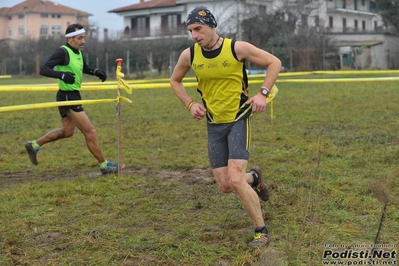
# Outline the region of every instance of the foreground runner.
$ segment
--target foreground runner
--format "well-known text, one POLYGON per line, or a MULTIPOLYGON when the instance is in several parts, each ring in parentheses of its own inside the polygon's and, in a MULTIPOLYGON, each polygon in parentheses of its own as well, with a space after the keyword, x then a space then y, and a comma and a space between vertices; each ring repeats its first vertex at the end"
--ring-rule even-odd
POLYGON ((260 167, 254 165, 248 173, 246 172, 249 156, 249 149, 252 113, 260 113, 266 110, 266 99, 278 76, 281 66, 280 60, 269 53, 243 41, 236 41, 219 36, 216 31, 217 23, 212 13, 207 8, 199 7, 189 13, 186 21, 187 27, 193 39, 196 43, 182 52, 171 76, 170 82, 175 94, 186 106, 195 120, 200 120, 206 116, 208 137, 208 152, 213 174, 220 190, 225 193, 237 192, 245 210, 255 226, 255 233, 253 241, 247 246, 266 246, 271 240, 263 218, 258 196, 266 202, 269 197, 269 191, 262 179, 260 167), (267 68, 267 75, 259 92, 253 97, 248 100, 248 80, 246 75, 245 60, 267 68), (191 67, 198 80, 198 91, 202 98, 202 104, 194 102, 186 92, 182 80, 191 67))

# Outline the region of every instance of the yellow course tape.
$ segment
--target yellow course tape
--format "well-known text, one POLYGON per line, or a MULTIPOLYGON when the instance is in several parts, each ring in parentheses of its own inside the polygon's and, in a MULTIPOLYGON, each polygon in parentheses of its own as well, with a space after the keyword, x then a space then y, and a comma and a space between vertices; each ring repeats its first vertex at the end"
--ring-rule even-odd
MULTIPOLYGON (((12 87, 0 86, 0 92, 10 92, 33 91, 55 91, 59 89, 57 86, 41 87, 26 87, 22 86, 18 87, 14 86, 12 87)), ((152 84, 140 84, 130 85, 130 89, 159 89, 170 88, 170 83, 154 83, 152 84)), ((83 86, 82 85, 81 90, 108 90, 115 89, 117 88, 113 85, 105 85, 101 86, 83 86)), ((198 83, 184 83, 184 86, 189 87, 196 87, 198 83)), ((130 95, 131 91, 132 90, 126 90, 130 95)), ((125 86, 121 87, 126 89, 125 86)), ((122 84, 125 85, 127 84, 122 84)))
MULTIPOLYGON (((347 78, 311 79, 313 78, 305 79, 279 79, 275 82, 280 83, 315 83, 338 82, 355 82, 386 81, 390 81, 399 80, 399 77, 374 77, 372 78, 347 78)), ((161 89, 170 88, 170 83, 162 83, 140 84, 129 84, 125 81, 121 79, 119 85, 123 88, 130 94, 132 89, 161 89)), ((57 85, 51 85, 46 87, 40 86, 42 87, 34 86, 29 87, 21 86, 17 87, 13 86, 0 86, 0 92, 42 91, 55 91, 59 89, 57 85)), ((81 87, 81 90, 89 91, 100 90, 109 90, 116 89, 115 85, 103 85, 99 86, 93 85, 86 85, 81 87)), ((253 79, 248 81, 250 85, 251 84, 257 84, 262 83, 265 79, 259 79, 255 80, 253 79)), ((182 84, 186 87, 196 87, 198 82, 188 82, 182 84)), ((302 75, 306 72, 297 72, 302 75)), ((341 71, 346 73, 350 71, 341 71)), ((281 73, 279 75, 281 76, 285 73, 281 73)))
POLYGON ((266 98, 266 101, 267 103, 272 102, 273 98, 274 99, 278 92, 278 89, 276 85, 274 85, 270 91, 270 95, 266 98))
MULTIPOLYGON (((42 103, 0 107, 0 112, 19 110, 35 109, 52 107, 73 105, 105 103, 123 100, 132 103, 130 99, 120 96, 115 99, 85 100, 79 101, 57 102, 42 103)), ((315 79, 311 78, 307 79, 280 79, 275 82, 282 83, 299 83, 350 82, 390 81, 399 80, 399 77, 374 77, 372 78, 343 78, 315 79)), ((137 84, 137 79, 132 86, 123 79, 124 75, 120 72, 117 78, 117 83, 119 87, 125 89, 127 93, 131 94, 133 89, 159 89, 170 88, 170 83, 165 83, 137 84)), ((279 76, 307 75, 312 74, 354 74, 393 73, 399 73, 398 70, 385 71, 372 70, 368 71, 324 71, 302 72, 280 73, 279 76)), ((34 86, 27 87, 23 86, 16 87, 6 86, 0 86, 0 92, 43 91, 55 91, 59 89, 56 85, 48 84, 50 85, 34 86)), ((81 87, 81 90, 110 90, 115 89, 115 85, 88 85, 81 87)), ((278 92, 278 88, 274 84, 270 95, 267 99, 267 102, 272 102, 278 92)), ((186 87, 196 87, 198 82, 186 82, 182 84, 186 87)), ((265 79, 260 79, 256 80, 252 79, 247 82, 250 84, 257 84, 262 83, 265 79)), ((264 78, 264 74, 257 74, 249 76, 253 78, 258 77, 264 78)), ((160 79, 157 81, 168 81, 168 79, 160 79)), ((195 78, 188 78, 187 80, 192 80, 195 78)), ((142 80, 142 82, 148 82, 148 80, 142 80)), ((9 76, 0 76, 3 78, 9 76)), ((157 80, 151 80, 152 82, 157 80)))
POLYGON ((118 65, 116 71, 116 75, 118 83, 118 87, 121 88, 125 89, 125 90, 128 94, 132 94, 132 89, 128 83, 122 78, 124 78, 124 74, 125 73, 121 72, 122 68, 121 63, 122 63, 122 59, 120 59, 118 63, 118 65))
POLYGON ((388 81, 399 80, 399 77, 381 77, 379 78, 346 78, 326 79, 284 79, 278 80, 275 82, 282 83, 319 83, 338 82, 370 82, 375 81, 373 82, 388 81))
POLYGON ((133 102, 129 99, 125 97, 120 96, 115 99, 108 99, 88 100, 72 101, 56 102, 38 103, 34 104, 30 104, 18 105, 12 106, 0 107, 0 112, 13 111, 22 110, 35 109, 46 108, 62 106, 80 105, 85 104, 96 104, 114 102, 119 102, 120 100, 121 99, 127 102, 131 103, 133 102))
MULTIPOLYGON (((399 77, 375 77, 373 78, 343 78, 323 79, 315 79, 311 78, 307 79, 279 79, 275 82, 278 83, 319 83, 338 82, 368 82, 375 81, 373 82, 386 81, 390 81, 399 80, 399 77)), ((261 83, 265 80, 264 79, 258 80, 248 80, 249 84, 257 84, 261 83)))

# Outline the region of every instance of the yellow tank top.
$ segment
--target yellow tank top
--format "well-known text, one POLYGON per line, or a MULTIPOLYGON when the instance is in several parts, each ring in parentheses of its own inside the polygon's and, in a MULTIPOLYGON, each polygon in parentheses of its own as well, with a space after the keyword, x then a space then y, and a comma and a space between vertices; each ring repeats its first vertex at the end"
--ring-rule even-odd
POLYGON ((238 61, 234 53, 233 44, 232 39, 224 38, 222 46, 216 50, 208 52, 203 50, 198 44, 194 44, 191 54, 192 58, 191 68, 195 73, 198 83, 197 91, 201 94, 203 103, 207 111, 207 118, 208 122, 217 124, 224 123, 230 123, 249 116, 251 113, 251 105, 244 105, 248 98, 248 80, 245 67, 245 63, 238 61))

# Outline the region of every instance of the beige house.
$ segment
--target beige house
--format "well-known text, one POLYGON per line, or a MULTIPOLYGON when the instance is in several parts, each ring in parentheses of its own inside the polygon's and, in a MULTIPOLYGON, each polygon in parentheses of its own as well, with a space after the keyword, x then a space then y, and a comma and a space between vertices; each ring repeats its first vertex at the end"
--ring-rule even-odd
POLYGON ((70 24, 79 23, 85 26, 89 26, 89 18, 92 14, 65 6, 58 4, 58 3, 45 0, 26 0, 12 7, 0 7, 0 40, 8 39, 11 40, 18 40, 26 37, 35 39, 44 36, 50 36, 63 35, 66 29, 70 24))

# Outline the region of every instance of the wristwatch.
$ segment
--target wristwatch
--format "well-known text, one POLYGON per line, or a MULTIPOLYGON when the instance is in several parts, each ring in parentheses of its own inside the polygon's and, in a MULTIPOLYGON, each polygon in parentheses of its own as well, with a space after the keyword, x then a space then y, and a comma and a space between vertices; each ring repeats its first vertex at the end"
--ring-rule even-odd
POLYGON ((269 89, 268 89, 265 87, 261 87, 259 91, 263 96, 268 97, 270 92, 269 89))

